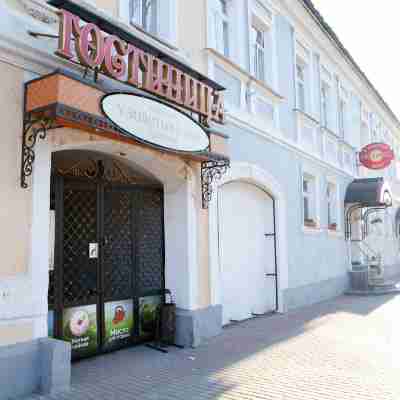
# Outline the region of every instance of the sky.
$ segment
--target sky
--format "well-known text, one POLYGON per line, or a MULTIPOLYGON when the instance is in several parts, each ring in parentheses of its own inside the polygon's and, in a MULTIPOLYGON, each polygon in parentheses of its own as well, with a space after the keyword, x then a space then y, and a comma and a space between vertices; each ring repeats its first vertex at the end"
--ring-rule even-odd
POLYGON ((378 2, 371 0, 313 0, 314 4, 328 23, 333 29, 344 45, 372 83, 378 90, 400 120, 400 45, 400 0, 382 0, 378 2))

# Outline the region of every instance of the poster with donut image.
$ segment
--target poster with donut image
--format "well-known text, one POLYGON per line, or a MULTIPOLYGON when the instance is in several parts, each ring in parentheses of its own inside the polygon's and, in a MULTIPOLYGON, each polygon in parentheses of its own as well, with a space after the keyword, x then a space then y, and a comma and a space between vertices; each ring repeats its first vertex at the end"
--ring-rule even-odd
POLYGON ((87 356, 96 353, 98 345, 97 332, 97 305, 88 305, 86 306, 81 306, 65 309, 63 313, 63 339, 71 343, 72 351, 72 357, 74 358, 87 356))
POLYGON ((105 336, 104 343, 105 347, 114 347, 125 343, 130 339, 134 325, 133 306, 133 299, 128 299, 128 300, 109 302, 105 303, 105 336))

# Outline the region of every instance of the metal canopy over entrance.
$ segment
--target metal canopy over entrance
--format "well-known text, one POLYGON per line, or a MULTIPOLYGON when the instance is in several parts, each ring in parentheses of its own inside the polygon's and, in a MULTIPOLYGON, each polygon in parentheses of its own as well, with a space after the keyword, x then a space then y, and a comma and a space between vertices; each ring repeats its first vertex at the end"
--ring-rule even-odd
POLYGON ((71 157, 68 168, 64 167, 68 157, 61 160, 53 159, 53 173, 51 194, 54 223, 54 261, 50 271, 49 304, 54 337, 71 342, 73 360, 116 349, 150 339, 155 331, 155 309, 163 300, 165 284, 164 273, 164 237, 163 190, 160 185, 146 179, 113 160, 85 152, 86 160, 77 162, 75 157, 71 157))
MULTIPOLYGON (((28 178, 32 175, 35 158, 35 147, 38 139, 45 139, 49 131, 63 127, 79 129, 89 133, 137 146, 149 147, 149 145, 141 142, 126 134, 103 115, 100 106, 101 100, 106 93, 112 93, 113 89, 105 88, 97 84, 91 84, 73 75, 57 71, 51 74, 29 82, 25 85, 25 101, 24 124, 21 165, 21 187, 28 188, 28 178)), ((212 193, 212 181, 225 173, 230 164, 229 158, 220 152, 213 151, 214 147, 217 151, 221 146, 219 139, 210 139, 210 147, 204 151, 196 152, 185 152, 155 148, 155 150, 165 153, 174 154, 189 161, 201 162, 202 206, 207 209, 212 193)))
POLYGON ((385 182, 383 178, 368 178, 364 179, 357 179, 352 182, 347 189, 345 199, 345 205, 348 206, 345 217, 346 228, 345 231, 346 239, 352 240, 352 229, 354 217, 357 213, 360 215, 358 219, 363 221, 361 228, 361 237, 357 240, 364 240, 368 232, 368 219, 371 214, 384 209, 392 205, 392 196, 390 187, 387 182, 385 182))
POLYGON ((352 204, 356 203, 361 205, 364 207, 382 207, 390 206, 392 202, 392 197, 390 188, 383 178, 369 178, 365 179, 357 179, 352 182, 347 189, 345 199, 345 204, 352 204))

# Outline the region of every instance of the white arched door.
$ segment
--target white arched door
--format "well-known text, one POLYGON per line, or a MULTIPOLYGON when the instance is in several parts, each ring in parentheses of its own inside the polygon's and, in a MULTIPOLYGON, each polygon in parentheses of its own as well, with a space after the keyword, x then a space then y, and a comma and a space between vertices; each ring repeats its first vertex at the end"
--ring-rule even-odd
POLYGON ((272 197, 256 186, 245 182, 236 181, 223 185, 218 192, 219 222, 219 236, 220 262, 222 282, 223 321, 224 325, 234 321, 238 321, 275 310, 276 279, 275 272, 275 238, 274 205, 272 197))

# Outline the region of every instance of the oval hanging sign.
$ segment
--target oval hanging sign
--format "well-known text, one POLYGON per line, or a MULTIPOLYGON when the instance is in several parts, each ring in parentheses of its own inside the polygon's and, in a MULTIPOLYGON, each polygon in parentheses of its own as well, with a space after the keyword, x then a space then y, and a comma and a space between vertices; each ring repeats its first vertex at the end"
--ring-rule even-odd
POLYGON ((209 146, 209 138, 207 134, 200 124, 184 113, 176 108, 164 103, 146 96, 129 93, 112 93, 104 96, 101 101, 101 108, 104 114, 109 120, 126 134, 133 137, 141 142, 166 149, 183 152, 198 152, 206 150, 209 146))
POLYGON ((367 168, 376 170, 385 168, 389 166, 394 159, 394 153, 390 146, 384 143, 373 143, 364 147, 361 151, 359 155, 359 159, 361 164, 367 168))

